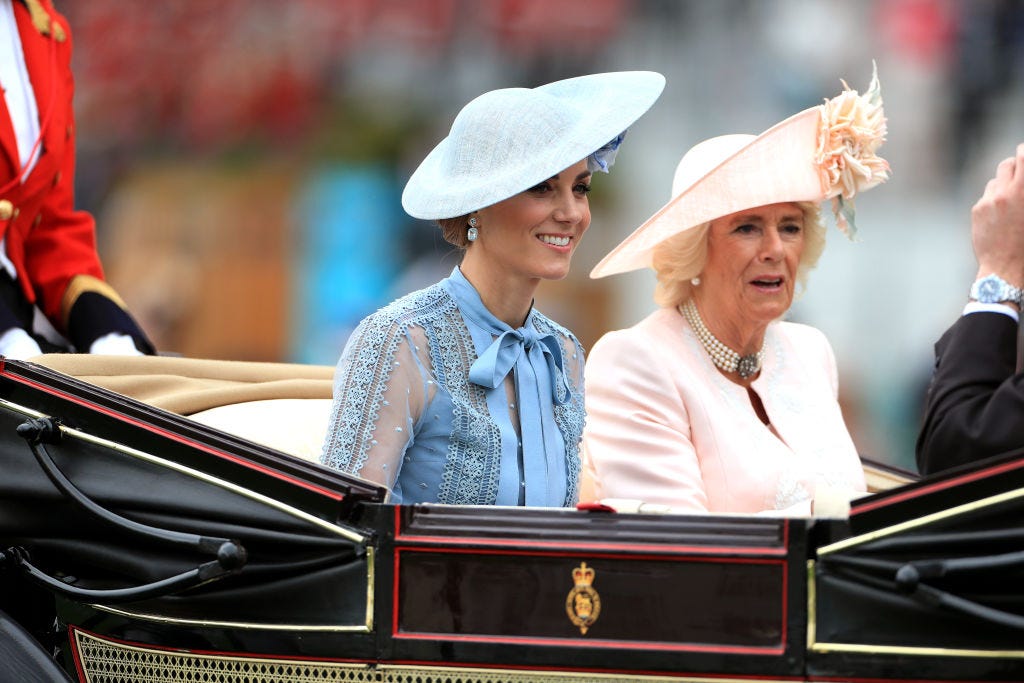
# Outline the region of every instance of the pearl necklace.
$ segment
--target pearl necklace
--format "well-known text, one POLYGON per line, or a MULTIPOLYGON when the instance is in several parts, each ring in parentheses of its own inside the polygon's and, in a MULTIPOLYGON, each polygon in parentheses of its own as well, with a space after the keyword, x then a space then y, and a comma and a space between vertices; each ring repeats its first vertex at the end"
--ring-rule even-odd
POLYGON ((737 372, 741 379, 746 379, 759 372, 764 357, 766 343, 763 343, 761 348, 757 353, 742 356, 717 339, 704 324, 692 299, 679 306, 680 311, 686 319, 712 360, 715 366, 728 373, 737 372))

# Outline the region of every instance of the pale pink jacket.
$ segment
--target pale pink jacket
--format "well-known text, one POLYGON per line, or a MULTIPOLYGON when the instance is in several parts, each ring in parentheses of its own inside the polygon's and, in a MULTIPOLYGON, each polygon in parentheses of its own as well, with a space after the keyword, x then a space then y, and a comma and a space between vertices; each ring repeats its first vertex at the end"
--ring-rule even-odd
POLYGON ((606 334, 596 343, 587 360, 585 375, 587 419, 583 439, 584 452, 580 502, 610 498, 633 499, 670 506, 676 511, 754 513, 777 509, 807 515, 816 489, 823 484, 835 491, 859 492, 865 489, 863 470, 837 401, 837 370, 832 350, 823 333, 809 326, 784 322, 771 323, 766 332, 766 351, 761 372, 752 385, 761 398, 772 426, 768 428, 755 414, 746 389, 727 380, 715 367, 682 315, 674 308, 662 308, 631 328, 606 334))

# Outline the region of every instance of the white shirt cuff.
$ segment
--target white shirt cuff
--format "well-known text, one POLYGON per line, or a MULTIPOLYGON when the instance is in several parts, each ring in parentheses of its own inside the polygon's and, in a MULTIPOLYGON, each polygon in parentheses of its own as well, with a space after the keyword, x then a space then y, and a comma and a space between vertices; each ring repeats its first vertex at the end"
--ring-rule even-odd
POLYGON ((1012 307, 1008 305, 997 303, 983 303, 974 301, 970 301, 964 306, 963 315, 980 312, 987 312, 1000 313, 1011 317, 1015 322, 1019 322, 1019 312, 1012 307))

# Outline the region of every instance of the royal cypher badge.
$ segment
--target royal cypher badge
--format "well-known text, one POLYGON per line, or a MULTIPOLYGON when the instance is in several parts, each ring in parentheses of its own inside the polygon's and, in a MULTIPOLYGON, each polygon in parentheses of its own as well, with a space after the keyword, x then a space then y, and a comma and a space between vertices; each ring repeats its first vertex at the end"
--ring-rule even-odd
POLYGON ((601 606, 600 597, 592 585, 595 577, 595 570, 582 562, 580 566, 572 570, 572 575, 575 585, 570 591, 566 599, 566 610, 570 620, 576 626, 580 628, 581 634, 586 634, 588 629, 597 619, 600 613, 601 606))

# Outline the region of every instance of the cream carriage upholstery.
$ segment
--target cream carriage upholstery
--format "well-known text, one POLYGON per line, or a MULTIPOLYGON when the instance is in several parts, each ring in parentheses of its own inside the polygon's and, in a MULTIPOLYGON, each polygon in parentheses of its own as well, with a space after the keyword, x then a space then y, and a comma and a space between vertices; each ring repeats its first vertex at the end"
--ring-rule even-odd
POLYGON ((331 403, 333 366, 199 359, 168 356, 125 357, 78 354, 46 354, 29 360, 51 369, 224 431, 313 462, 318 462, 327 424, 331 403))

